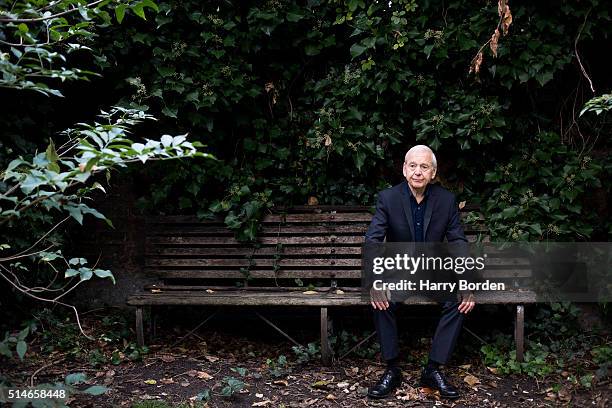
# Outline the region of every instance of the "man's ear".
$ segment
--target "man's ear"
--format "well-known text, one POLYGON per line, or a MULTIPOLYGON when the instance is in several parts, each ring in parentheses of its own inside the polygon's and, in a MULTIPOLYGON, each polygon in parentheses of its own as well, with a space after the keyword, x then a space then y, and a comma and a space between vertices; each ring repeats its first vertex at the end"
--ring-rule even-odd
POLYGON ((438 169, 434 168, 432 170, 432 180, 435 179, 437 170, 438 169))

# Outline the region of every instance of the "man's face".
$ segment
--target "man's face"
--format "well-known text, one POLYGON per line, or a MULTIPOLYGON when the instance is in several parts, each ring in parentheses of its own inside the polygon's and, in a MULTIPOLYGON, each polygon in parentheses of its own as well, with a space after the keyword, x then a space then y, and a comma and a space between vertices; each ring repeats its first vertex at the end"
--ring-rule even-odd
POLYGON ((403 168, 403 174, 411 187, 418 190, 425 188, 433 179, 435 177, 436 171, 432 163, 432 156, 429 152, 423 151, 415 151, 406 156, 403 168))

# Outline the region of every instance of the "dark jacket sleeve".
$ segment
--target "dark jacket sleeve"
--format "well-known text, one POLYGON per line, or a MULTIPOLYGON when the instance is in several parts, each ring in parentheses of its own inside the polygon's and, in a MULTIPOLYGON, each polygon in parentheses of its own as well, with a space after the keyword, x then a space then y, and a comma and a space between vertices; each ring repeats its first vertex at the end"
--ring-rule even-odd
POLYGON ((379 194, 375 213, 372 219, 369 227, 365 235, 365 242, 370 243, 375 242, 382 243, 386 235, 389 221, 388 211, 385 202, 385 196, 382 191, 379 194))

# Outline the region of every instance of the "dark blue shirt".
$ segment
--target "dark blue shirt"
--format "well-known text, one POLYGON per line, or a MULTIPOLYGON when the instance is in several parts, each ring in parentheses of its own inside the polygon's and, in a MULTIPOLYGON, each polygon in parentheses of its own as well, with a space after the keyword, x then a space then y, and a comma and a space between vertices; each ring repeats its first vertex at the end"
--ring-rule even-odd
POLYGON ((429 194, 429 186, 427 186, 424 195, 423 200, 418 204, 410 189, 409 190, 410 200, 414 227, 415 231, 414 242, 424 242, 424 216, 428 198, 429 194))

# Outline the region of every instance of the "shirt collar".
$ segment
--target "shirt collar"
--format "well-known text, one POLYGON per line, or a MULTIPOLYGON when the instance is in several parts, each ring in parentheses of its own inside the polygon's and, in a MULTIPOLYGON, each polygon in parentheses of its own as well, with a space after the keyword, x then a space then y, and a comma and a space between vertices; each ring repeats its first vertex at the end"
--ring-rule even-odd
MULTIPOLYGON (((430 194, 430 184, 428 184, 425 189, 424 195, 424 199, 428 198, 430 194)), ((406 186, 410 198, 416 200, 412 193, 412 192, 409 185, 407 181, 406 182, 406 186)))

